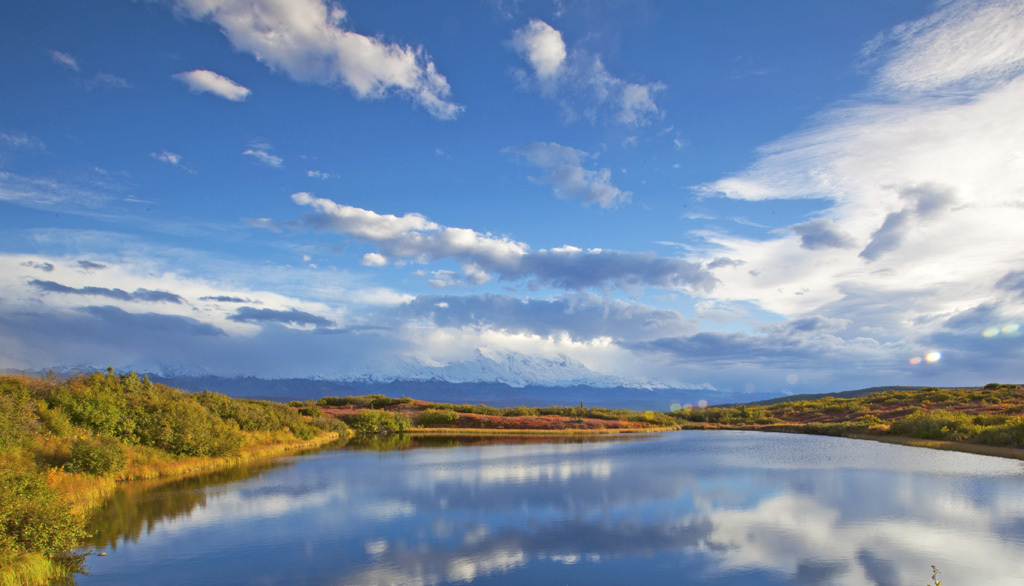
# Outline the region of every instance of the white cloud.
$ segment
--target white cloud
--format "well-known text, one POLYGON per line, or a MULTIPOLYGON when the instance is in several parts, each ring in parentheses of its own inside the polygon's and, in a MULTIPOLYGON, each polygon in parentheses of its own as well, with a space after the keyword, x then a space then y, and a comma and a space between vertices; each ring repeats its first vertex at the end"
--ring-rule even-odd
POLYGON ((935 13, 912 23, 902 24, 879 36, 865 47, 865 58, 886 60, 875 81, 880 91, 896 95, 917 95, 936 92, 948 92, 976 90, 1000 84, 1024 71, 1024 5, 1015 0, 973 1, 946 1, 935 13))
POLYGON ((650 118, 659 115, 659 110, 653 99, 654 94, 665 89, 665 84, 655 83, 644 85, 630 83, 623 86, 620 101, 620 111, 618 117, 619 122, 630 125, 644 125, 649 123, 650 118))
POLYGON ((237 50, 249 53, 272 68, 282 70, 297 81, 325 84, 343 83, 360 99, 379 99, 396 92, 418 103, 439 119, 454 119, 464 108, 449 101, 450 87, 445 77, 437 72, 435 65, 422 49, 390 43, 343 29, 347 14, 342 8, 317 0, 177 0, 177 6, 193 18, 215 22, 237 50))
POLYGON ((307 177, 321 179, 328 179, 334 176, 328 173, 316 170, 307 170, 307 177))
POLYGON ((361 263, 365 266, 376 267, 385 266, 388 262, 386 257, 377 253, 368 253, 363 256, 361 263))
POLYGON ((542 285, 574 290, 598 287, 638 288, 650 286, 686 291, 707 291, 715 286, 714 278, 701 265, 679 258, 657 256, 652 253, 636 253, 598 249, 584 250, 571 246, 533 251, 527 244, 476 232, 470 229, 447 227, 435 223, 418 214, 382 215, 368 210, 340 204, 302 192, 291 195, 296 204, 312 207, 316 213, 304 215, 303 223, 314 229, 334 231, 376 245, 381 255, 391 260, 410 260, 423 263, 449 258, 459 262, 468 281, 479 284, 496 275, 505 280, 531 279, 542 285))
POLYGON ((1024 249, 1024 207, 1020 206, 1024 173, 1024 122, 1018 111, 1024 100, 1023 49, 1024 7, 1019 3, 945 2, 934 15, 899 27, 885 39, 891 46, 869 48, 881 61, 874 79, 875 94, 859 96, 816 117, 813 126, 761 148, 760 158, 743 172, 697 188, 699 193, 752 201, 811 198, 828 201, 815 218, 766 241, 708 233, 708 255, 741 260, 744 264, 717 268, 714 273, 724 284, 713 292, 720 299, 755 300, 763 308, 791 318, 816 313, 856 320, 851 333, 867 328, 879 339, 923 340, 942 324, 934 318, 989 303, 999 306, 1008 302, 994 284, 1009 271, 1023 268, 1018 251, 1024 249))
POLYGON ((95 75, 90 79, 85 82, 86 88, 90 90, 98 88, 113 89, 123 89, 131 87, 131 84, 125 79, 115 75, 101 72, 95 75))
POLYGON ((22 132, 17 132, 13 133, 0 133, 0 139, 8 145, 14 148, 33 150, 45 150, 45 145, 40 139, 22 132))
POLYGON ((172 76, 188 86, 190 90, 197 93, 207 92, 231 101, 243 101, 250 95, 251 90, 223 76, 211 71, 199 69, 176 74, 172 76))
MULTIPOLYGON (((654 100, 654 95, 667 87, 659 82, 645 84, 631 83, 610 74, 599 56, 578 48, 568 52, 560 32, 543 21, 531 20, 529 24, 513 33, 511 44, 514 50, 530 64, 535 82, 544 95, 558 100, 568 119, 576 119, 581 111, 593 121, 599 116, 607 117, 619 123, 632 126, 644 126, 663 115, 654 100)), ((517 76, 525 85, 530 85, 530 76, 521 70, 517 76)))
POLYGON ((243 151, 243 155, 251 156, 262 163, 274 167, 281 167, 283 163, 283 159, 277 156, 270 154, 266 149, 260 148, 251 148, 243 151))
POLYGON ((72 56, 66 53, 54 50, 51 54, 51 57, 54 62, 73 71, 79 71, 79 66, 76 59, 72 56))
POLYGON ((176 166, 180 166, 181 156, 175 153, 164 150, 159 153, 150 153, 150 156, 159 161, 167 163, 176 166))
POLYGON ((545 80, 552 78, 556 75, 566 58, 566 46, 562 38, 561 33, 543 21, 537 20, 531 20, 528 25, 516 31, 513 36, 512 45, 517 52, 529 61, 538 79, 545 80))
POLYGON ((536 181, 551 184, 557 197, 564 199, 580 197, 586 206, 595 202, 603 208, 610 208, 629 201, 632 192, 624 191, 611 184, 610 169, 584 169, 583 162, 591 156, 583 151, 554 143, 545 143, 539 142, 520 149, 509 149, 527 161, 549 173, 536 181))

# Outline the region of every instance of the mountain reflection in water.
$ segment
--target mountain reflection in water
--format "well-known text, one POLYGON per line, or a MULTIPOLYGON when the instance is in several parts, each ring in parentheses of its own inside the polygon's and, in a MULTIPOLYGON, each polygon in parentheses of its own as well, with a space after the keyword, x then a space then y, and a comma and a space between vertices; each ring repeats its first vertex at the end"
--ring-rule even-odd
POLYGON ((936 563, 946 584, 1003 584, 1021 580, 1019 561, 1024 555, 1024 465, 1016 461, 834 438, 736 432, 680 432, 627 438, 395 437, 339 445, 324 451, 151 488, 135 487, 118 495, 94 520, 95 546, 111 555, 88 558, 91 575, 78 577, 79 584, 448 584, 594 583, 713 584, 926 584, 936 563))

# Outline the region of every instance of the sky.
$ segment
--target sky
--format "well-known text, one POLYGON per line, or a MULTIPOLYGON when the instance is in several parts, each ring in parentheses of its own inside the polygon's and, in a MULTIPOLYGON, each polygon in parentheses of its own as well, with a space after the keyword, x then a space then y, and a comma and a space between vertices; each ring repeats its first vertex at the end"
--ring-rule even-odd
POLYGON ((88 365, 138 369, 175 368, 225 375, 340 377, 389 372, 408 364, 441 366, 483 355, 576 361, 597 374, 662 385, 769 394, 837 391, 879 385, 963 385, 1024 381, 1024 114, 1024 4, 1017 1, 606 1, 326 2, 322 0, 189 0, 88 2, 43 0, 5 4, 0 32, 0 367, 22 369, 88 365))

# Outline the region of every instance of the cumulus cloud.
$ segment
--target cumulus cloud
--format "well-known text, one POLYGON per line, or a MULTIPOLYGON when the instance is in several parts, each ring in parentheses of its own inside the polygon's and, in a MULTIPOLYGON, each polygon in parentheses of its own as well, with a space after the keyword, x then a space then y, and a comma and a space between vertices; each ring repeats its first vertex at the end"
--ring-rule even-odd
POLYGON ((566 58, 566 46, 562 38, 561 33, 546 23, 536 19, 531 21, 524 27, 513 34, 512 45, 516 51, 530 63, 538 79, 545 80, 552 78, 556 75, 566 58))
POLYGON ((57 64, 77 72, 80 70, 77 60, 69 54, 55 50, 51 52, 51 59, 57 64))
POLYGON ((250 95, 251 90, 217 73, 207 70, 198 69, 173 75, 173 77, 188 86, 191 91, 197 93, 207 92, 231 101, 243 101, 250 95))
POLYGON ((636 288, 651 286, 677 290, 707 292, 715 286, 715 278, 699 264, 672 257, 659 257, 654 254, 595 249, 585 250, 570 246, 532 251, 527 244, 466 229, 439 225, 418 214, 411 213, 400 217, 339 204, 301 192, 291 195, 295 203, 313 208, 314 212, 304 216, 303 222, 311 228, 336 232, 377 246, 380 255, 391 260, 411 260, 417 262, 432 262, 444 259, 453 259, 460 263, 467 276, 479 283, 493 273, 504 280, 532 279, 539 284, 573 290, 601 287, 636 288))
POLYGON ((80 268, 86 271, 99 270, 107 269, 107 265, 87 260, 80 260, 76 263, 80 268))
POLYGON ((644 126, 663 115, 655 101, 655 95, 667 87, 659 82, 644 84, 628 82, 609 73, 600 57, 581 49, 568 50, 560 32, 545 22, 533 19, 526 26, 514 31, 511 46, 530 65, 532 76, 523 70, 518 73, 519 80, 525 85, 535 84, 544 95, 557 100, 564 110, 568 119, 574 119, 582 113, 593 121, 600 116, 629 126, 644 126))
POLYGON ((622 190, 611 184, 611 172, 608 168, 596 169, 587 169, 582 165, 592 156, 584 151, 553 143, 537 142, 524 148, 508 149, 519 156, 525 161, 547 171, 547 175, 533 180, 539 182, 551 184, 557 197, 564 199, 579 197, 585 205, 596 203, 603 208, 610 208, 629 201, 632 192, 622 190))
POLYGON ((345 84, 359 99, 377 99, 395 93, 411 99, 439 119, 454 119, 464 108, 449 100, 450 85, 423 49, 391 43, 346 30, 346 12, 338 6, 318 0, 177 0, 176 6, 193 19, 215 22, 236 49, 251 54, 271 68, 282 70, 295 80, 328 85, 338 83, 345 84))

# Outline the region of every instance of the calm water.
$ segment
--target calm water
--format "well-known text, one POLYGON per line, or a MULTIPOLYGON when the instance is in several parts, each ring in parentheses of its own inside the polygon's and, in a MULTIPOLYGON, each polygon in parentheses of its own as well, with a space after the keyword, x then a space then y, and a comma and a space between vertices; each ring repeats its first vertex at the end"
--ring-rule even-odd
POLYGON ((947 586, 1024 584, 1024 462, 834 438, 746 432, 679 432, 614 441, 416 447, 401 439, 393 452, 341 447, 277 461, 268 467, 235 470, 212 477, 118 495, 97 520, 96 549, 110 555, 88 557, 90 575, 77 578, 79 585, 198 584, 356 585, 363 584, 892 584, 920 586, 931 582, 930 565, 936 563, 947 586))

